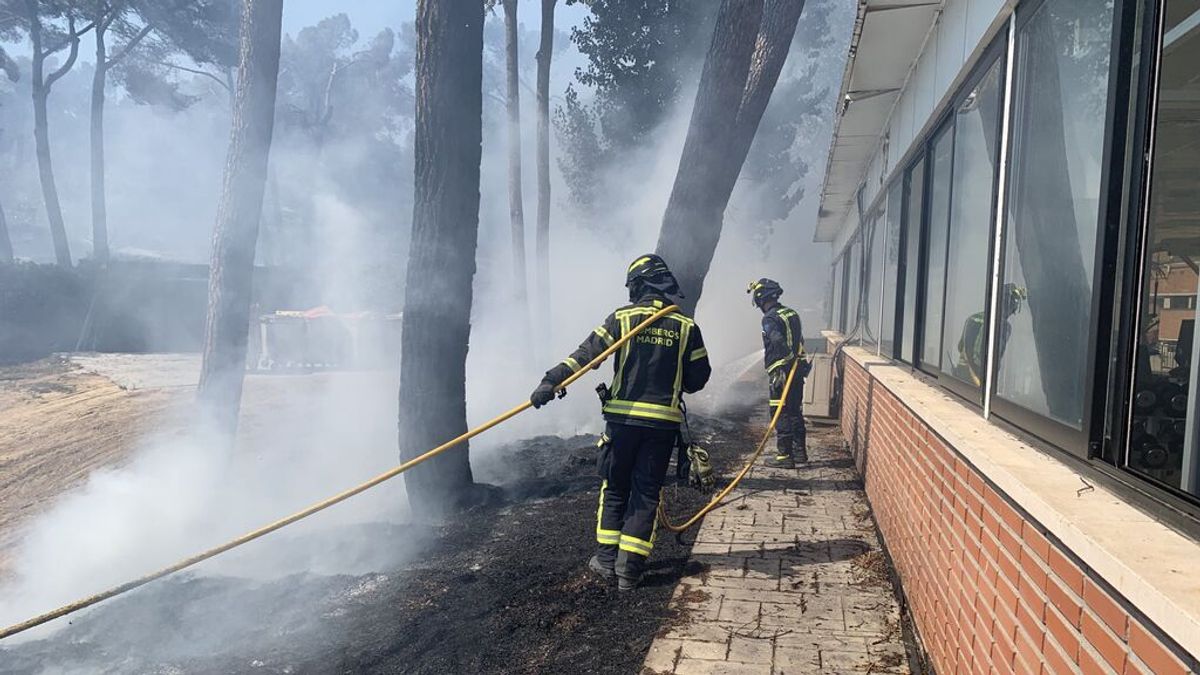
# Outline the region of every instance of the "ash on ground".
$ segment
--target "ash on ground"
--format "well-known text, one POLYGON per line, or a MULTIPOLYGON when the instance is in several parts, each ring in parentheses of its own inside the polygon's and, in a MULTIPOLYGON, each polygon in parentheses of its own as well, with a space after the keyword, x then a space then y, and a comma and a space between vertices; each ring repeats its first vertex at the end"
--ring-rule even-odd
MULTIPOLYGON (((352 575, 293 574, 270 580, 205 575, 203 569, 168 578, 79 614, 47 637, 0 647, 3 672, 282 673, 372 672, 393 673, 636 673, 655 634, 674 616, 667 605, 678 579, 685 574, 692 539, 661 533, 642 590, 625 594, 589 573, 585 564, 593 549, 596 501, 595 437, 538 437, 497 449, 479 468, 479 479, 498 483, 503 500, 462 513, 443 526, 371 524, 288 537, 286 530, 249 547, 288 546, 349 548, 379 571, 352 575)), ((719 474, 728 472, 755 432, 728 421, 694 420, 692 434, 711 450, 719 474)), ((686 488, 664 490, 672 513, 681 514, 701 506, 707 497, 686 488)))

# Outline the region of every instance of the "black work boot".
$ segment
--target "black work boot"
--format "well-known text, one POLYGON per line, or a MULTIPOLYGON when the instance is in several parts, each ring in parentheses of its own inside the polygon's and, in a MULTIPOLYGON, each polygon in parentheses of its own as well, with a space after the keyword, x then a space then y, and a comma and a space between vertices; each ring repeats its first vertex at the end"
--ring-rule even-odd
POLYGON ((766 466, 774 468, 793 469, 795 468, 795 461, 791 454, 776 453, 775 455, 766 459, 764 463, 766 466))
POLYGON ((605 580, 610 581, 616 576, 614 568, 617 556, 617 545, 599 545, 597 551, 588 562, 588 568, 605 580))
POLYGON ((794 461, 798 463, 805 464, 809 462, 809 459, 807 453, 807 449, 804 447, 800 447, 795 453, 794 461))
POLYGON ((646 557, 638 554, 622 550, 618 554, 615 572, 618 582, 618 590, 623 591, 630 591, 636 589, 641 581, 646 557))

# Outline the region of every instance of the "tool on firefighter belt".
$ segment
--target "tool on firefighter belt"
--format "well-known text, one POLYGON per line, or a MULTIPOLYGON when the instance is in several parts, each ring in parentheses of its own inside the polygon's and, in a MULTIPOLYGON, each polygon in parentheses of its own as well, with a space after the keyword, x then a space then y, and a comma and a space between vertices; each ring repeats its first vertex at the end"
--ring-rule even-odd
POLYGON ((690 466, 688 477, 691 486, 706 492, 712 489, 715 485, 715 477, 709 459, 709 454, 707 450, 695 444, 688 444, 686 451, 690 466))
POLYGON ((745 465, 728 485, 719 492, 712 500, 686 521, 680 524, 675 524, 671 522, 665 511, 664 503, 660 500, 658 511, 658 521, 662 526, 670 531, 678 533, 685 531, 700 521, 705 515, 719 506, 732 491, 751 470, 764 449, 776 426, 781 413, 784 409, 786 400, 797 372, 800 361, 798 359, 793 361, 778 404, 765 433, 745 465))
POLYGON ((682 420, 680 431, 677 437, 676 476, 681 481, 686 480, 690 486, 705 492, 711 489, 715 483, 715 478, 710 464, 708 451, 694 443, 688 421, 686 405, 681 401, 680 405, 682 420))
POLYGON ((612 394, 607 384, 602 382, 595 387, 595 390, 602 404, 606 403, 612 398, 612 394))
MULTIPOLYGON (((400 474, 505 422, 534 406, 527 400, 519 405, 453 439, 366 481, 297 512, 210 549, 181 560, 167 567, 11 626, 0 629, 0 640, 97 604, 194 565, 264 536, 355 496, 400 474)), ((638 334, 665 316, 680 309, 673 304, 662 308, 635 326, 591 361, 563 381, 556 390, 561 397, 567 387, 594 369, 638 334)))

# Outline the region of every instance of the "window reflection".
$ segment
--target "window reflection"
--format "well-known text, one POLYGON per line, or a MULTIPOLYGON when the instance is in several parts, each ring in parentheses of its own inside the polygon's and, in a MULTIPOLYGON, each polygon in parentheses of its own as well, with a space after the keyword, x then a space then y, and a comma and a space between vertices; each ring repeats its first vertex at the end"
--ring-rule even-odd
POLYGON ((919 262, 919 253, 924 175, 924 159, 920 159, 910 170, 904 181, 906 191, 904 196, 906 212, 904 221, 905 233, 905 266, 904 293, 902 317, 902 336, 900 348, 901 358, 915 364, 915 336, 919 262))
POLYGON ((1092 301, 1092 287, 1098 219, 1111 34, 1111 10, 1099 12, 1093 0, 1051 0, 1042 5, 1019 32, 1012 141, 1012 168, 1006 218, 1006 244, 1000 309, 1007 321, 1000 333, 996 394, 1001 398, 1079 430, 1082 426, 1092 301))
POLYGON ((867 290, 863 318, 862 343, 873 346, 877 345, 881 335, 880 314, 883 280, 883 269, 886 256, 885 241, 887 224, 879 211, 875 211, 866 221, 868 224, 863 236, 869 236, 869 247, 865 254, 868 266, 867 290))
POLYGON ((944 331, 942 339, 942 372, 979 388, 984 380, 987 338, 986 315, 989 240, 991 229, 996 160, 998 156, 1003 62, 998 58, 956 110, 954 158, 950 215, 944 331))
POLYGON ((940 367, 940 349, 946 263, 946 242, 949 214, 951 159, 953 140, 953 126, 947 126, 933 142, 931 155, 927 253, 925 307, 921 361, 923 365, 932 368, 940 367))
POLYGON ((900 254, 900 232, 902 184, 896 180, 889 190, 886 207, 885 262, 881 284, 883 290, 881 332, 881 354, 891 358, 895 352, 896 293, 900 254))
POLYGON ((1200 465, 1196 401, 1190 397, 1191 386, 1197 379, 1199 343, 1194 338, 1197 315, 1196 298, 1200 283, 1197 264, 1200 259, 1200 191, 1196 187, 1196 178, 1200 173, 1200 8, 1194 0, 1169 0, 1163 4, 1165 14, 1148 212, 1148 232, 1143 273, 1131 421, 1126 456, 1127 467, 1167 484, 1200 495, 1200 465))

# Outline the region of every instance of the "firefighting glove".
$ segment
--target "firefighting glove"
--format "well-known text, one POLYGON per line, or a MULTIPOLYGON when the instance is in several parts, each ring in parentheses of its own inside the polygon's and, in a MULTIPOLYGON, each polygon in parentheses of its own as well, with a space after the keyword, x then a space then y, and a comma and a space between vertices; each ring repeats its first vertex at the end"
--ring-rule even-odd
POLYGON ((709 459, 709 452, 698 445, 688 445, 687 454, 690 461, 689 484, 704 491, 712 489, 715 484, 715 479, 709 459))
MULTIPOLYGON (((530 397, 530 402, 535 408, 539 408, 549 402, 554 398, 555 394, 556 385, 544 380, 533 392, 530 397)), ((565 394, 565 389, 558 394, 561 399, 565 394)))

